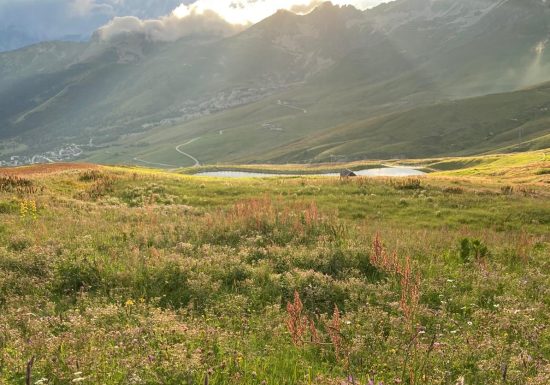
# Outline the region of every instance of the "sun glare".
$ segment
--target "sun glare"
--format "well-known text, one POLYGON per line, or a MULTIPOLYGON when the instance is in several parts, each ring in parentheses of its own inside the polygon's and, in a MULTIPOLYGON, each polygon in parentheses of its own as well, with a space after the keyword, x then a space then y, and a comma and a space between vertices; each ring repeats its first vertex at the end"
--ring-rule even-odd
MULTIPOLYGON (((239 24, 243 25, 258 22, 276 12, 277 10, 284 9, 290 10, 294 7, 302 7, 321 3, 321 1, 309 0, 259 0, 255 1, 247 0, 238 1, 232 0, 199 0, 194 3, 189 5, 182 4, 174 10, 174 14, 178 17, 182 18, 194 14, 203 14, 208 11, 212 11, 216 13, 231 24, 239 24)), ((333 4, 343 5, 346 4, 353 4, 353 1, 333 1, 333 4)))

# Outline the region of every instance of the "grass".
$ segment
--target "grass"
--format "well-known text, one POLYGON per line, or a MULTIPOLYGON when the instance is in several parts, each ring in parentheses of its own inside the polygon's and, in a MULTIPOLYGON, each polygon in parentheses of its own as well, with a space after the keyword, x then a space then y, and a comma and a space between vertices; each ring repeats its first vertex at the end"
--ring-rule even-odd
POLYGON ((550 86, 546 84, 518 91, 442 102, 440 97, 436 103, 426 94, 418 100, 402 97, 412 85, 405 86, 397 81, 381 89, 360 87, 351 92, 349 88, 324 95, 322 87, 308 93, 309 88, 287 91, 254 103, 171 127, 162 127, 121 140, 106 149, 99 149, 89 154, 87 160, 94 162, 126 162, 139 164, 135 157, 144 161, 183 167, 192 166, 193 162, 176 151, 173 147, 199 137, 183 149, 199 159, 201 163, 321 163, 337 159, 349 161, 365 159, 411 158, 446 156, 469 156, 482 153, 530 151, 548 148, 550 138, 548 130, 550 86), (277 99, 291 100, 307 109, 307 114, 278 105, 277 99), (389 98, 387 92, 395 87, 404 87, 403 93, 389 98), (264 123, 272 123, 283 131, 273 131, 264 127, 264 123), (366 95, 378 95, 381 100, 365 100, 366 95))
POLYGON ((290 175, 311 175, 334 172, 338 172, 344 169, 359 170, 400 166, 410 167, 439 176, 447 176, 490 177, 495 181, 500 181, 545 183, 550 165, 550 153, 548 149, 536 151, 507 154, 493 154, 468 157, 452 157, 429 159, 398 159, 382 161, 361 161, 338 163, 302 164, 286 164, 282 165, 270 164, 238 165, 205 165, 196 167, 176 169, 183 174, 196 174, 201 172, 224 171, 238 171, 290 175))
POLYGON ((475 161, 463 161, 479 171, 443 171, 418 179, 289 177, 235 180, 198 177, 141 168, 77 166, 14 169, 9 172, 23 185, 35 188, 18 191, 12 184, 0 190, 0 384, 24 384, 28 365, 32 384, 322 384, 332 385, 377 383, 392 384, 547 384, 550 378, 549 292, 550 216, 548 174, 538 174, 538 161, 520 161, 519 155, 514 161, 502 157, 500 163, 475 161), (526 177, 516 176, 516 167, 533 171, 526 177), (499 168, 504 176, 491 176, 499 168))
POLYGON ((355 171, 367 169, 382 168, 388 167, 378 161, 364 161, 345 164, 338 164, 332 163, 303 165, 297 164, 277 165, 269 164, 247 165, 204 165, 196 167, 179 169, 178 172, 191 175, 204 172, 227 171, 241 171, 255 173, 265 173, 290 176, 311 175, 313 176, 318 174, 340 172, 343 168, 348 168, 355 171))

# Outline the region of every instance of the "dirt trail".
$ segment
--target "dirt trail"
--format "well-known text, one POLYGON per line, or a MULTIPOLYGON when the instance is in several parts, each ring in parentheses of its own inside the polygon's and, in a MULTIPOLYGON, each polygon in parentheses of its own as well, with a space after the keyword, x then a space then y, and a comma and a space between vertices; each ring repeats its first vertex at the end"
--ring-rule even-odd
POLYGON ((198 159, 191 155, 181 150, 181 148, 194 142, 200 139, 200 137, 189 140, 188 142, 178 145, 180 146, 175 147, 175 150, 181 154, 189 158, 196 163, 192 166, 194 167, 196 167, 200 166, 200 163, 198 159))

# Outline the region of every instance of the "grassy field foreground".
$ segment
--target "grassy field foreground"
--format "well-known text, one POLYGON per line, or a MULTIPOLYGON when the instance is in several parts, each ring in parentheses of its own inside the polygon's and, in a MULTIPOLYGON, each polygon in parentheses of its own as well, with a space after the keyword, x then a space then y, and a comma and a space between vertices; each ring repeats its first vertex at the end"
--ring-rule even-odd
POLYGON ((514 384, 547 385, 550 381, 550 182, 547 163, 538 166, 526 180, 507 173, 505 166, 496 177, 492 171, 436 174, 421 178, 390 179, 297 177, 235 180, 201 178, 141 169, 87 166, 36 167, 0 172, 0 244, 0 384, 49 384, 361 384, 514 384))

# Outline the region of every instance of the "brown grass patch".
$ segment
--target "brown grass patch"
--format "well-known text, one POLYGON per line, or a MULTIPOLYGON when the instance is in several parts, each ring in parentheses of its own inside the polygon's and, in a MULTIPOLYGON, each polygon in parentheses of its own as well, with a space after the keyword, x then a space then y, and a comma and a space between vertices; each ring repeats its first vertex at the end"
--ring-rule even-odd
POLYGON ((83 170, 98 169, 102 166, 92 164, 84 163, 55 163, 53 164, 45 164, 7 168, 0 168, 0 175, 13 176, 35 175, 56 173, 65 171, 70 170, 83 170))

